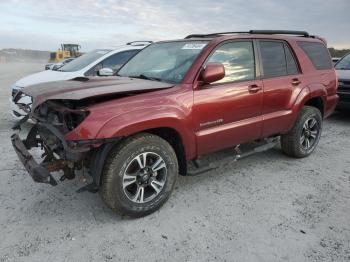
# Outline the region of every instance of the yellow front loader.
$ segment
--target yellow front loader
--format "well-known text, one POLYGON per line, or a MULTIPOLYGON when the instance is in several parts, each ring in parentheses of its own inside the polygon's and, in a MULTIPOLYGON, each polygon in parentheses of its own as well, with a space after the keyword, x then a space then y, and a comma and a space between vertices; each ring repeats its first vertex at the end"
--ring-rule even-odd
POLYGON ((76 44, 61 44, 61 48, 59 49, 55 52, 51 52, 50 54, 50 58, 49 62, 55 63, 53 62, 59 62, 65 59, 72 57, 77 57, 81 55, 81 54, 79 51, 81 47, 80 45, 76 44))

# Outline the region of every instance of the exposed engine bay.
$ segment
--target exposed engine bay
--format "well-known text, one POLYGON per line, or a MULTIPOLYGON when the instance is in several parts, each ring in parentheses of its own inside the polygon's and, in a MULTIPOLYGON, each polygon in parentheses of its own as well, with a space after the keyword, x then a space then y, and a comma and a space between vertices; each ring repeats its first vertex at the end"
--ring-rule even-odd
POLYGON ((105 141, 94 140, 84 141, 66 141, 64 136, 75 128, 88 116, 89 112, 85 109, 87 101, 79 103, 74 103, 71 101, 53 101, 49 100, 36 108, 31 114, 31 119, 35 121, 35 125, 30 130, 25 140, 21 141, 16 133, 12 137, 12 142, 21 160, 24 158, 24 165, 35 181, 56 185, 57 183, 50 173, 62 170, 64 175, 59 180, 71 179, 75 178, 76 171, 85 168, 90 168, 91 158, 96 152, 96 149, 102 145, 105 141), (31 148, 39 148, 44 152, 41 156, 42 162, 37 164, 27 150, 33 149, 31 148))

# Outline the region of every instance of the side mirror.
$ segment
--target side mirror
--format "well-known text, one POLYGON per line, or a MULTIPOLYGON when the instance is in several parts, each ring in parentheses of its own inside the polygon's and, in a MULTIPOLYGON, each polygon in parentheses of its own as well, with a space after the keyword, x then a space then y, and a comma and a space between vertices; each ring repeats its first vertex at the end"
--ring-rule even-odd
POLYGON ((210 83, 223 79, 225 76, 225 69, 222 63, 208 63, 201 73, 201 80, 205 83, 210 83))
POLYGON ((112 76, 114 75, 114 71, 112 69, 108 68, 103 68, 99 70, 98 73, 99 76, 112 76))

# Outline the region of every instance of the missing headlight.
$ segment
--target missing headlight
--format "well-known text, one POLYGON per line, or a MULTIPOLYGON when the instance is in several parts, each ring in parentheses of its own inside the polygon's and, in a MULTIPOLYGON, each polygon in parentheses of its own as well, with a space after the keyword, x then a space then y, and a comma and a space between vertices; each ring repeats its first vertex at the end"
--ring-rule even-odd
POLYGON ((84 119, 88 116, 89 112, 87 111, 72 111, 70 112, 66 112, 65 116, 64 117, 66 125, 68 129, 68 130, 72 130, 76 128, 79 124, 83 122, 84 119))

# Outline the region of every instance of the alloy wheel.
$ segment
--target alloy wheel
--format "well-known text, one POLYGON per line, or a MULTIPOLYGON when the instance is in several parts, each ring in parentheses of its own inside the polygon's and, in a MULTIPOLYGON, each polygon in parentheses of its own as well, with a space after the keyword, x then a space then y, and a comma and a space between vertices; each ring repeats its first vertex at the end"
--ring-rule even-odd
POLYGON ((301 133, 300 142, 301 145, 304 150, 308 151, 313 148, 316 144, 319 138, 321 132, 320 131, 320 125, 315 117, 309 117, 305 122, 301 133))
POLYGON ((165 184, 167 176, 167 167, 165 162, 163 158, 159 155, 153 152, 143 152, 131 160, 128 164, 124 172, 123 177, 123 181, 122 183, 124 192, 128 199, 136 203, 143 203, 148 202, 155 198, 162 190, 165 184))

